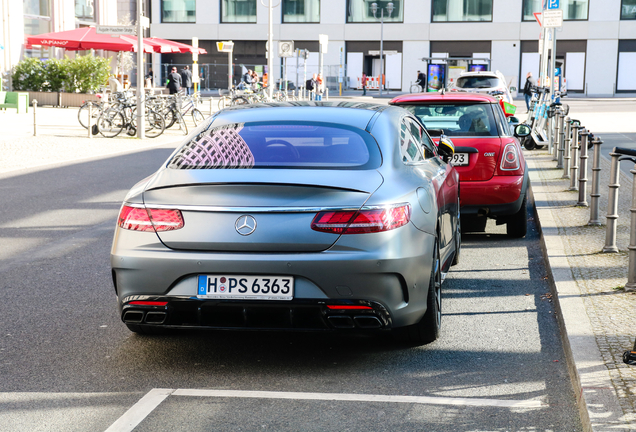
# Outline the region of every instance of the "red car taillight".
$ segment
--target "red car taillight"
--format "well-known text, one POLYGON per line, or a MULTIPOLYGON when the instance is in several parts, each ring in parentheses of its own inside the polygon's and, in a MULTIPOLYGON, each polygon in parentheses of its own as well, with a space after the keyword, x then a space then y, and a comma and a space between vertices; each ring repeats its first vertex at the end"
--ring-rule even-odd
POLYGON ((119 227, 129 230, 148 232, 158 232, 175 230, 184 227, 184 222, 180 210, 164 209, 157 209, 133 207, 124 205, 120 212, 118 223, 119 227))
POLYGON ((388 206, 383 208, 354 211, 324 211, 317 214, 314 218, 311 224, 311 228, 316 231, 338 234, 350 234, 373 233, 391 230, 405 225, 410 221, 411 209, 409 204, 402 204, 394 206, 388 206))
POLYGON ((520 169, 520 161, 518 151, 516 146, 512 143, 506 145, 503 154, 501 161, 500 169, 503 171, 514 171, 520 169))

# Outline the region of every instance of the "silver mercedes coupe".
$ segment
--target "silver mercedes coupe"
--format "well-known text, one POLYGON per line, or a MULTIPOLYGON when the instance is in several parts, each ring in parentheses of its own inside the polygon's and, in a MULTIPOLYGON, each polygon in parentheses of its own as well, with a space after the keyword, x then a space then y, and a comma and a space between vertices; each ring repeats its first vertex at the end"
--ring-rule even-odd
POLYGON ((159 170, 133 187, 125 198, 118 219, 111 254, 113 279, 122 321, 135 333, 161 333, 174 328, 254 329, 261 330, 392 332, 398 339, 412 343, 429 343, 439 337, 443 278, 450 267, 458 261, 461 243, 458 174, 449 162, 453 144, 436 146, 418 119, 403 108, 364 103, 294 102, 251 105, 225 109, 207 120, 177 148, 159 170))

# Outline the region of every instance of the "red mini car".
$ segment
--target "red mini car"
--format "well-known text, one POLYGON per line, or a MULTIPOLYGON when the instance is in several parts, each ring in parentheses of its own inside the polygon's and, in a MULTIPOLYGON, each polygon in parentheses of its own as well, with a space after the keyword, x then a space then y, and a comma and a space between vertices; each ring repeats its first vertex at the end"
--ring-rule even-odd
POLYGON ((432 136, 443 134, 451 138, 455 146, 453 164, 460 175, 460 199, 464 231, 484 231, 488 217, 496 220, 498 224, 506 224, 507 234, 513 237, 524 237, 527 231, 527 222, 526 195, 529 182, 527 168, 518 138, 527 135, 529 128, 524 125, 519 125, 513 130, 498 100, 488 95, 456 92, 446 94, 438 93, 404 95, 394 98, 389 104, 400 106, 410 111, 420 119, 432 136))

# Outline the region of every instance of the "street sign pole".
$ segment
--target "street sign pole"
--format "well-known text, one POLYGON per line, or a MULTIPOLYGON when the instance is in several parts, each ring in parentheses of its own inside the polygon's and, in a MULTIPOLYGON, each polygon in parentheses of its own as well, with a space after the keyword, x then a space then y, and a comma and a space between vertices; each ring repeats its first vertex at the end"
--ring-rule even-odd
POLYGON ((145 96, 144 87, 144 62, 143 41, 142 12, 142 0, 137 0, 137 37, 138 41, 137 58, 137 135, 140 140, 145 138, 144 94, 145 96))

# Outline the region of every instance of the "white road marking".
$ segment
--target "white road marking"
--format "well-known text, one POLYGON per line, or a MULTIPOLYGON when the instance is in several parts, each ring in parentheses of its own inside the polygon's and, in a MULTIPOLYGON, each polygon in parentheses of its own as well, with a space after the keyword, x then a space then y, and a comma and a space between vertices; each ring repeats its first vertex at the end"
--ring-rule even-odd
POLYGON ((544 408, 548 405, 538 400, 507 400, 468 398, 444 397, 388 395, 353 394, 335 393, 277 392, 267 391, 212 390, 198 389, 153 389, 108 428, 105 432, 131 432, 138 425, 159 405, 169 396, 211 397, 304 400, 342 401, 359 402, 405 403, 418 404, 468 406, 516 408, 544 408))
POLYGON ((170 395, 175 391, 172 389, 153 389, 128 410, 125 414, 112 424, 105 432, 131 432, 138 425, 158 406, 170 395))
POLYGON ((506 400, 467 398, 445 397, 417 396, 385 395, 353 394, 329 393, 280 392, 262 391, 215 390, 182 389, 178 389, 171 393, 175 396, 222 397, 249 398, 276 399, 307 400, 348 401, 359 402, 413 403, 418 404, 449 405, 518 408, 540 408, 547 407, 547 404, 537 400, 506 400))

